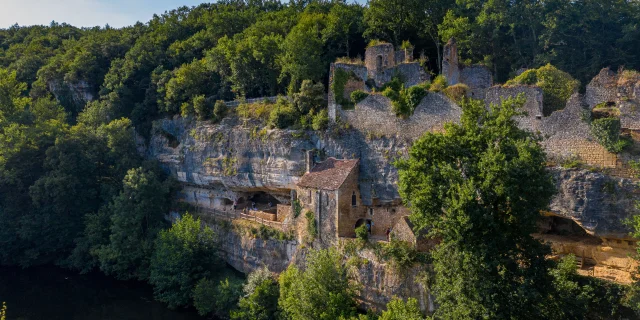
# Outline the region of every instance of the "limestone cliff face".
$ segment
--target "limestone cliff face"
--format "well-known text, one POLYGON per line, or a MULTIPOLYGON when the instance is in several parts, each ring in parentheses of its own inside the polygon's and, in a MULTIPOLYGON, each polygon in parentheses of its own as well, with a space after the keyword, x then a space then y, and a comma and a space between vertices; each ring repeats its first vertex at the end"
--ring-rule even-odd
MULTIPOLYGON (((159 160, 186 186, 185 199, 201 207, 213 207, 217 197, 227 198, 250 191, 267 190, 286 199, 305 169, 305 151, 315 149, 322 155, 340 158, 360 158, 360 187, 364 204, 370 204, 372 200, 391 201, 398 198, 397 184, 398 174, 392 163, 394 159, 406 155, 409 141, 397 138, 366 136, 355 130, 347 130, 335 135, 324 133, 258 129, 233 119, 226 119, 220 124, 190 123, 180 118, 157 121, 148 151, 150 156, 159 160)), ((618 239, 627 239, 630 230, 622 222, 635 212, 633 199, 637 197, 633 181, 587 170, 557 168, 551 169, 556 179, 558 192, 550 205, 551 214, 574 220, 589 233, 598 237, 618 239)))
POLYGON ((410 298, 415 298, 418 302, 423 312, 431 313, 435 311, 435 303, 434 298, 430 293, 428 285, 427 267, 417 265, 413 267, 405 269, 400 269, 393 267, 386 263, 377 260, 374 255, 370 250, 363 250, 358 253, 360 259, 360 263, 350 267, 350 273, 353 279, 360 284, 358 299, 362 307, 371 310, 381 311, 386 310, 386 306, 390 301, 396 297, 405 299, 410 298))
POLYGON ((629 179, 612 177, 598 172, 593 172, 586 170, 553 168, 552 171, 556 179, 557 193, 550 205, 550 209, 553 214, 566 218, 572 219, 593 236, 612 239, 632 239, 629 235, 630 229, 623 222, 636 212, 635 203, 638 197, 638 192, 633 181, 629 179))
POLYGON ((61 100, 69 99, 75 106, 78 111, 82 110, 86 104, 94 99, 94 91, 91 85, 87 82, 82 80, 74 83, 70 83, 66 81, 56 81, 52 80, 47 83, 50 91, 55 95, 56 99, 61 100))
POLYGON ((229 118, 219 124, 199 123, 191 123, 179 118, 171 120, 163 120, 156 123, 148 151, 150 157, 157 159, 183 183, 200 190, 192 194, 187 194, 188 200, 194 202, 199 199, 198 205, 207 207, 209 198, 222 197, 226 194, 263 190, 269 191, 277 195, 287 196, 305 170, 305 151, 317 149, 318 161, 324 157, 349 158, 360 158, 360 187, 364 203, 368 204, 375 198, 391 201, 399 197, 397 190, 397 172, 391 163, 394 159, 406 154, 408 141, 394 138, 366 136, 357 131, 349 130, 335 134, 286 130, 267 130, 229 118))
POLYGON ((294 240, 289 241, 283 240, 254 238, 235 232, 230 229, 226 230, 217 225, 211 225, 217 234, 223 259, 236 270, 247 273, 266 266, 270 271, 279 273, 285 270, 293 260, 298 251, 298 243, 294 240))

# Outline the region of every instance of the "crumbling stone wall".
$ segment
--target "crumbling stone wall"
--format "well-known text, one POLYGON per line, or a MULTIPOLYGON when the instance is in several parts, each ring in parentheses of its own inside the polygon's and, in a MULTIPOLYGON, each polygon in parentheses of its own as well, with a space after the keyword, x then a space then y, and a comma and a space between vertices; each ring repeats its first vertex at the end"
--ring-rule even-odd
POLYGON ((443 50, 442 71, 442 75, 446 78, 448 85, 454 85, 460 82, 460 68, 458 55, 457 44, 455 38, 451 38, 444 47, 443 50))
POLYGON ((502 86, 493 86, 487 90, 485 98, 487 105, 494 104, 500 104, 503 99, 514 98, 521 94, 526 98, 526 102, 523 107, 523 111, 528 114, 517 118, 518 125, 522 128, 525 128, 533 132, 539 131, 543 115, 543 93, 540 88, 533 86, 518 85, 506 87, 502 86))
POLYGON ((388 78, 389 79, 385 78, 385 83, 391 80, 392 77, 396 74, 400 75, 404 81, 405 87, 410 87, 424 82, 430 80, 430 76, 425 72, 418 62, 411 62, 409 63, 405 63, 399 64, 387 72, 388 78))
POLYGON ((486 90, 492 86, 493 86, 493 78, 491 73, 489 69, 484 66, 480 65, 474 65, 465 67, 460 71, 459 80, 462 83, 466 84, 471 90, 471 97, 477 99, 484 99, 486 90))
POLYGON ((391 101, 387 98, 381 95, 371 95, 356 105, 355 110, 341 110, 340 115, 341 118, 362 132, 369 135, 376 136, 399 137, 409 139, 416 139, 426 132, 441 130, 446 122, 455 121, 459 121, 461 114, 461 108, 454 103, 445 96, 439 93, 429 93, 417 107, 413 115, 406 119, 402 119, 396 116, 391 107, 391 101))
POLYGON ((613 102, 617 101, 617 95, 616 91, 617 83, 617 77, 615 73, 608 68, 603 68, 596 77, 594 77, 590 83, 586 86, 585 101, 590 108, 594 107, 598 104, 604 102, 613 102))
POLYGON ((382 86, 384 83, 386 78, 390 77, 387 69, 395 66, 395 51, 393 45, 388 43, 385 43, 369 47, 365 50, 365 65, 368 72, 368 78, 374 80, 378 86, 382 86))
POLYGON ((607 168, 612 168, 616 166, 617 160, 617 156, 607 151, 604 147, 597 143, 592 135, 589 124, 584 120, 585 112, 590 112, 586 109, 583 98, 578 94, 574 94, 567 103, 566 107, 562 110, 556 111, 549 116, 544 118, 540 126, 540 131, 544 138, 542 144, 545 148, 549 157, 557 162, 561 162, 564 159, 570 159, 575 158, 587 164, 607 168))
POLYGON ((357 90, 361 90, 367 92, 369 91, 365 83, 366 79, 368 79, 368 74, 367 67, 362 65, 349 64, 345 63, 332 63, 330 66, 330 72, 328 96, 328 112, 330 121, 335 123, 338 108, 340 108, 336 101, 336 98, 332 89, 333 85, 335 70, 340 69, 348 73, 353 72, 361 81, 354 79, 350 79, 350 80, 345 87, 345 95, 357 90))

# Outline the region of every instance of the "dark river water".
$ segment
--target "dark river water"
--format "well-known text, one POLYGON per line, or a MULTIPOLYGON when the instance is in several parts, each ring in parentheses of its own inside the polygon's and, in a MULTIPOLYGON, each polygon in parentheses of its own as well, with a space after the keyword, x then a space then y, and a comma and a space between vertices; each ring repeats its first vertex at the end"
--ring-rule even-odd
POLYGON ((118 281, 98 273, 83 275, 51 266, 26 269, 0 267, 0 302, 5 301, 7 305, 7 320, 28 320, 79 319, 104 320, 129 319, 190 320, 203 319, 193 309, 171 311, 162 304, 153 300, 152 290, 149 285, 139 282, 128 282, 118 281))

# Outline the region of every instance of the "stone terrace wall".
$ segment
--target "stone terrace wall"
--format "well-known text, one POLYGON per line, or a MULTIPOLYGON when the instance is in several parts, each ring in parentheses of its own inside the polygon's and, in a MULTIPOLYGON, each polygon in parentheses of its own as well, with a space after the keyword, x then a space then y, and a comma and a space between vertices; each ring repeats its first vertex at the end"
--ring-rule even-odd
POLYGON ((579 94, 574 94, 569 100, 565 108, 553 113, 548 117, 543 118, 540 129, 544 139, 542 143, 550 157, 558 159, 577 158, 590 165, 612 168, 616 166, 617 156, 610 153, 593 138, 589 124, 583 120, 585 111, 588 112, 584 105, 584 101, 579 94))
POLYGON ((526 102, 523 108, 527 115, 518 118, 517 120, 520 127, 528 129, 534 132, 538 131, 542 120, 543 110, 543 93, 540 88, 532 86, 511 86, 507 87, 499 86, 494 86, 487 90, 485 98, 487 105, 492 104, 500 104, 502 99, 505 99, 518 96, 519 94, 523 94, 526 98, 526 102))
POLYGON ((391 101, 387 98, 381 95, 371 95, 356 105, 355 110, 342 110, 340 114, 341 118, 362 132, 376 136, 399 137, 410 139, 416 139, 423 135, 425 132, 441 130, 446 122, 459 121, 461 114, 461 108, 454 103, 445 96, 438 93, 429 93, 418 106, 412 116, 407 119, 402 119, 396 116, 391 107, 391 101))

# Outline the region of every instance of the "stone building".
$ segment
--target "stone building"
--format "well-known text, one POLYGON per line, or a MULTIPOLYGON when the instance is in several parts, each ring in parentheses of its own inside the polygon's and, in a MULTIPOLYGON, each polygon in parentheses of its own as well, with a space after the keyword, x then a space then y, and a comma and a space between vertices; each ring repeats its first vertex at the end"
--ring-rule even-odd
POLYGON ((328 245, 334 244, 341 237, 355 238, 355 229, 364 224, 371 224, 371 238, 385 241, 387 229, 393 229, 400 219, 408 214, 408 209, 401 205, 400 201, 384 202, 374 201, 368 205, 363 203, 359 186, 359 160, 340 160, 331 157, 322 162, 314 164, 312 155, 307 155, 308 171, 301 178, 297 185, 297 199, 305 210, 314 212, 318 230, 318 237, 323 244, 328 245))
POLYGON ((388 43, 380 43, 366 49, 364 63, 358 64, 339 62, 331 64, 329 84, 332 89, 336 72, 343 72, 348 73, 349 77, 343 91, 343 97, 335 97, 334 90, 329 90, 328 101, 329 99, 329 116, 332 121, 335 121, 337 113, 336 109, 341 107, 339 103, 342 99, 348 100, 353 91, 358 90, 369 92, 373 89, 381 87, 395 76, 398 75, 402 78, 407 87, 419 84, 430 79, 429 75, 423 69, 418 62, 413 60, 413 48, 396 50, 392 44, 388 43))

